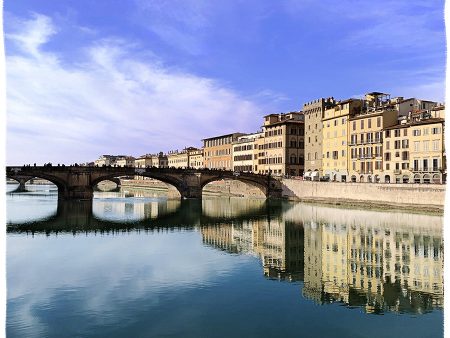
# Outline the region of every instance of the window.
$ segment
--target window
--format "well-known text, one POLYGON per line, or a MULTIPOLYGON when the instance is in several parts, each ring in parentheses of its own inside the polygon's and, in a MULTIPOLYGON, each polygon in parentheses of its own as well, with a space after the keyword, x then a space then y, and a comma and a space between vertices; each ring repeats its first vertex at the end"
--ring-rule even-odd
POLYGON ((423 151, 429 151, 429 141, 423 141, 423 151))
POLYGON ((426 171, 428 170, 428 159, 423 159, 423 170, 426 171))
POLYGON ((429 133, 429 128, 424 128, 423 131, 423 135, 428 135, 429 133))
POLYGON ((413 162, 413 169, 414 171, 418 171, 419 169, 419 162, 416 158, 413 162))
POLYGON ((402 143, 402 148, 404 149, 409 147, 409 140, 405 139, 407 140, 403 140, 401 141, 402 143))
POLYGON ((414 129, 413 132, 413 136, 420 136, 421 134, 420 129, 414 129))
POLYGON ((432 141, 433 143, 433 151, 438 151, 439 149, 439 141, 441 140, 434 140, 432 141))
POLYGON ((390 164, 388 163, 386 163, 386 170, 390 170, 390 164))
POLYGON ((420 143, 419 141, 415 141, 414 144, 414 150, 415 152, 419 152, 420 150, 420 143))
POLYGON ((385 155, 385 161, 390 161, 391 157, 389 152, 386 152, 385 155))
POLYGON ((398 137, 400 136, 400 130, 398 129, 397 128, 394 132, 395 135, 393 136, 398 137))
POLYGON ((381 127, 381 117, 378 117, 377 120, 377 127, 381 127))
POLYGON ((361 129, 364 129, 364 120, 361 120, 361 129))
POLYGON ((353 128, 352 128, 354 132, 356 129, 356 121, 353 121, 353 128))
POLYGON ((436 158, 435 158, 431 161, 433 161, 433 171, 438 171, 439 169, 439 164, 438 166, 439 160, 436 158))
POLYGON ((390 148, 390 141, 386 141, 386 150, 389 150, 390 148))
POLYGON ((345 150, 342 150, 341 152, 341 156, 344 157, 345 155, 345 150))
POLYGON ((337 122, 339 121, 335 120, 334 121, 334 126, 337 126, 337 122))
POLYGON ((396 149, 400 149, 400 140, 396 140, 394 143, 395 150, 396 149))
POLYGON ((368 128, 371 128, 371 119, 368 119, 368 128))
POLYGON ((408 132, 408 130, 409 129, 405 128, 403 130, 403 136, 407 136, 408 132))
POLYGON ((385 133, 385 137, 388 138, 390 137, 390 130, 386 130, 385 133))
POLYGON ((434 127, 436 128, 432 128, 432 133, 433 135, 438 134, 439 134, 441 129, 438 127, 434 127))

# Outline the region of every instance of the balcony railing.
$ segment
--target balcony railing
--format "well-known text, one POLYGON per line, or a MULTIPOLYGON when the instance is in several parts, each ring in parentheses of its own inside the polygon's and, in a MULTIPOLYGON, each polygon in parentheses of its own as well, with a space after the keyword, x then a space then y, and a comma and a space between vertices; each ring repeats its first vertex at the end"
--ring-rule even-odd
POLYGON ((443 170, 442 167, 425 167, 427 168, 419 167, 415 167, 411 169, 413 170, 411 171, 416 172, 441 172, 443 170))

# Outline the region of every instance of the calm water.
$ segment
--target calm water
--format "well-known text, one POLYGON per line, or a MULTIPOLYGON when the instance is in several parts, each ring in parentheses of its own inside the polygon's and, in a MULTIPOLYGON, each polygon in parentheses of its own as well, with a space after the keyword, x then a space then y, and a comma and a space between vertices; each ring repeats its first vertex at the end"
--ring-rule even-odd
POLYGON ((149 337, 162 336, 209 337, 441 337, 443 333, 443 217, 342 209, 316 205, 235 198, 214 198, 197 201, 168 200, 148 192, 131 191, 97 192, 93 202, 58 203, 56 187, 29 185, 26 192, 7 194, 7 337, 149 337))

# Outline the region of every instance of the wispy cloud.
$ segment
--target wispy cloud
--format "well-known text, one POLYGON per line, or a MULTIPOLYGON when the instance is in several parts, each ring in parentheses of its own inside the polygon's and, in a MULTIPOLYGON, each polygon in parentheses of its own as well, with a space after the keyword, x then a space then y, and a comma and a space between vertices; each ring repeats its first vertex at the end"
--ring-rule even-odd
POLYGON ((352 28, 343 33, 341 38, 342 42, 355 48, 370 47, 370 49, 387 48, 400 49, 408 47, 419 49, 425 49, 431 46, 439 46, 439 42, 445 42, 444 32, 442 28, 444 21, 443 7, 444 1, 430 1, 414 0, 408 1, 386 0, 381 4, 375 1, 355 0, 341 0, 337 2, 333 0, 324 0, 319 2, 311 0, 289 0, 284 3, 285 10, 293 16, 304 16, 312 12, 318 22, 326 21, 345 25, 352 28), (442 9, 440 12, 437 3, 442 2, 442 9))
POLYGON ((49 41, 56 30, 49 17, 36 14, 31 19, 22 21, 13 32, 8 32, 6 40, 21 52, 7 53, 7 163, 21 165, 24 161, 41 163, 43 158, 54 163, 91 160, 104 153, 123 153, 137 155, 149 152, 200 144, 200 139, 207 136, 236 131, 251 131, 258 126, 262 110, 253 102, 217 80, 202 77, 164 66, 162 61, 139 52, 139 46, 116 38, 99 40, 85 47, 84 57, 75 64, 68 64, 61 61, 61 55, 43 50, 43 45, 49 41))

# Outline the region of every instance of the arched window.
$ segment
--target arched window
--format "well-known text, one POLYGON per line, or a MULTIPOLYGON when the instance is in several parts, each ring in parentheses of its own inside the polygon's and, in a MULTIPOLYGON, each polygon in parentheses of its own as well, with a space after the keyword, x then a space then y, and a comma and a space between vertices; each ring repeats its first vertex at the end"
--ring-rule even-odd
POLYGON ((433 183, 436 184, 440 184, 441 182, 440 175, 438 174, 434 174, 433 177, 433 183))

